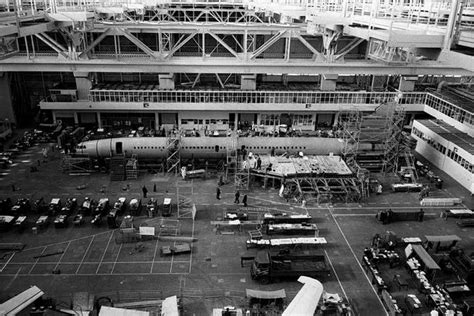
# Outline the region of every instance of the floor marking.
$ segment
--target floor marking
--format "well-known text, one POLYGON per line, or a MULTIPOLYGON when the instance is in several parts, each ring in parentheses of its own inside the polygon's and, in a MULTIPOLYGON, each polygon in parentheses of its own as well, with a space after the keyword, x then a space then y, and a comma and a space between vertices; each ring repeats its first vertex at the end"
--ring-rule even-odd
POLYGON ((46 247, 48 247, 65 243, 66 242, 72 242, 88 238, 95 236, 98 236, 107 233, 111 231, 106 231, 99 233, 85 236, 78 238, 64 241, 50 244, 34 247, 26 249, 23 250, 23 252, 27 251, 41 248, 46 247))
POLYGON ((150 270, 150 273, 154 272, 153 271, 154 264, 155 260, 158 247, 158 244, 159 240, 157 239, 156 241, 154 254, 153 259, 150 270))
POLYGON ((366 278, 366 279, 374 293, 383 309, 385 311, 385 315, 389 315, 385 308, 385 307, 378 294, 368 277, 354 252, 347 239, 341 228, 335 218, 330 208, 329 207, 327 208, 333 219, 340 232, 349 248, 356 261, 363 273, 363 274, 366 278))
POLYGON ((122 242, 120 245, 120 247, 118 253, 115 260, 111 271, 110 274, 113 274, 114 269, 117 263, 118 258, 120 254, 123 244, 122 242))
MULTIPOLYGON (((75 277, 82 276, 109 276, 110 278, 111 274, 109 273, 101 273, 97 274, 93 273, 78 274, 70 273, 61 273, 61 276, 71 276, 75 277)), ((137 276, 135 275, 144 276, 150 276, 150 273, 146 272, 147 273, 116 273, 111 276, 137 276)), ((176 272, 170 273, 164 272, 166 273, 153 273, 152 275, 186 275, 189 273, 180 273, 176 272)), ((41 274, 37 274, 33 275, 36 277, 40 277, 42 276, 47 277, 51 277, 51 273, 43 273, 41 274)), ((2 274, 2 276, 14 276, 17 274, 2 274)), ((242 273, 238 275, 247 275, 244 273, 242 273)), ((18 275, 21 276, 23 275, 18 275)))
POLYGON ((76 271, 76 275, 77 274, 84 261, 87 254, 95 238, 95 236, 93 236, 85 252, 80 264, 79 265, 79 266, 76 271))
POLYGON ((346 298, 346 302, 350 302, 349 301, 348 297, 340 280, 336 271, 328 254, 326 250, 324 250, 324 252, 332 269, 333 270, 337 280, 340 286, 345 298, 346 298))
POLYGON ((12 259, 16 253, 17 252, 13 252, 9 259, 8 260, 0 270, 0 272, 3 272, 4 269, 9 263, 12 259))
MULTIPOLYGON (((36 260, 36 261, 33 265, 28 274, 32 274, 31 273, 38 262, 40 258, 39 256, 36 260)), ((42 250, 41 255, 44 254, 45 251, 47 247, 48 246, 44 246, 43 251, 42 250)))
MULTIPOLYGON (((191 271, 193 255, 193 251, 192 242, 191 245, 191 249, 189 263, 189 268, 188 272, 190 275, 191 271)), ((195 221, 196 220, 192 219, 192 234, 191 236, 193 241, 194 237, 195 221)))
POLYGON ((22 267, 19 267, 19 268, 12 280, 7 284, 8 285, 1 290, 6 290, 10 288, 10 287, 13 283, 20 273, 20 272, 22 269, 22 267))
MULTIPOLYGON (((154 262, 152 261, 117 261, 117 263, 124 264, 150 264, 154 262)), ((75 262, 61 261, 61 264, 75 265, 79 265, 81 263, 79 262, 75 262)), ((33 263, 31 262, 16 262, 13 264, 20 265, 29 265, 33 263)), ((94 261, 90 262, 88 261, 84 261, 83 264, 96 264, 101 263, 98 261, 94 261)), ((38 262, 37 265, 50 265, 53 263, 49 262, 38 262)), ((162 261, 153 261, 156 263, 170 263, 170 260, 164 260, 162 261)), ((111 264, 115 263, 115 261, 103 261, 102 264, 111 264)), ((189 263, 189 261, 182 261, 184 260, 176 261, 175 259, 174 263, 189 263)))
POLYGON ((104 258, 110 243, 110 241, 111 241, 114 234, 115 230, 114 230, 109 238, 107 245, 104 251, 99 264, 97 268, 96 273, 97 274, 99 270, 104 258))
MULTIPOLYGON (((173 262, 174 258, 174 254, 172 253, 170 268, 169 274, 170 273, 172 273, 173 262)), ((173 242, 173 247, 175 247, 176 243, 177 242, 173 242)))
POLYGON ((68 248, 70 246, 71 242, 68 242, 67 246, 66 247, 61 255, 60 259, 59 260, 55 266, 53 270, 56 270, 58 267, 68 248))

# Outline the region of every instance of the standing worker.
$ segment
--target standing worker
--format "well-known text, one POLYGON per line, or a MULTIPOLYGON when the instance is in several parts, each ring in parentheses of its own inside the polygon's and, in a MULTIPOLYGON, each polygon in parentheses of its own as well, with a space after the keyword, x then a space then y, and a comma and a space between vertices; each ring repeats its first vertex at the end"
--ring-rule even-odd
POLYGON ((142 188, 143 196, 145 198, 147 198, 147 195, 148 191, 146 187, 145 188, 145 184, 142 188))
POLYGON ((240 202, 240 192, 237 190, 235 194, 235 198, 234 202, 235 204, 239 204, 240 202))
POLYGON ((244 207, 247 207, 247 198, 248 198, 246 193, 243 197, 242 202, 244 205, 244 207))
POLYGON ((424 210, 421 208, 420 207, 420 211, 418 215, 418 220, 419 222, 423 222, 424 214, 424 210))
POLYGON ((219 186, 218 185, 216 192, 216 199, 220 200, 221 198, 221 190, 219 186))
POLYGON ((257 159, 257 163, 256 167, 259 171, 261 169, 261 165, 262 161, 259 155, 258 155, 257 159))

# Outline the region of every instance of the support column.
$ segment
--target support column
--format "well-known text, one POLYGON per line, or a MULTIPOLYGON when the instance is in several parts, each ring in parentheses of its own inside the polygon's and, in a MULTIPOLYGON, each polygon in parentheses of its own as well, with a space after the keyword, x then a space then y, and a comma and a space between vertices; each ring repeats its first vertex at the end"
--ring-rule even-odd
POLYGON ((406 92, 410 92, 414 91, 415 87, 415 84, 418 79, 418 77, 416 76, 401 76, 399 85, 398 89, 401 91, 406 92))
POLYGON ((247 74, 245 75, 241 75, 241 90, 256 90, 256 79, 257 75, 255 74, 247 74))
POLYGON ((321 77, 320 89, 323 91, 335 91, 336 89, 336 83, 338 78, 338 74, 323 74, 321 77))
POLYGON ((455 34, 456 25, 456 21, 458 17, 459 3, 461 2, 458 0, 452 0, 451 9, 451 10, 447 24, 445 36, 443 45, 445 49, 450 50, 453 43, 453 39, 455 34))
POLYGON ((73 73, 75 78, 77 90, 77 96, 78 100, 88 100, 90 92, 90 90, 92 87, 92 81, 89 77, 89 73, 87 72, 75 72, 73 73))
POLYGON ((155 131, 160 131, 159 113, 157 112, 153 113, 155 114, 155 131))
POLYGON ((10 87, 9 77, 7 73, 3 72, 0 72, 0 99, 2 102, 0 108, 0 121, 6 118, 12 123, 16 123, 15 115, 12 102, 12 97, 10 87))
POLYGON ((98 128, 102 128, 101 115, 101 113, 99 112, 96 113, 97 117, 97 124, 98 128))
POLYGON ((175 77, 174 73, 171 73, 167 74, 159 74, 159 89, 162 90, 174 90, 175 88, 175 77))

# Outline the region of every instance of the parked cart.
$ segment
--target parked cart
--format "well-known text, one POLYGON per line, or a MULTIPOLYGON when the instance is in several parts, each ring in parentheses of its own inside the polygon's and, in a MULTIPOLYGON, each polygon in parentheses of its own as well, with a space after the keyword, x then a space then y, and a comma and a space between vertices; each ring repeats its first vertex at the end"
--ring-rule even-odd
POLYGON ((48 209, 48 211, 49 215, 53 216, 59 213, 61 209, 61 199, 59 198, 53 198, 50 203, 48 209))
POLYGON ((162 212, 162 216, 171 216, 172 212, 171 202, 171 198, 164 198, 162 212))
POLYGON ((173 246, 165 246, 161 247, 161 256, 175 255, 178 254, 190 253, 191 252, 191 248, 190 244, 186 243, 181 243, 183 244, 176 244, 173 246))

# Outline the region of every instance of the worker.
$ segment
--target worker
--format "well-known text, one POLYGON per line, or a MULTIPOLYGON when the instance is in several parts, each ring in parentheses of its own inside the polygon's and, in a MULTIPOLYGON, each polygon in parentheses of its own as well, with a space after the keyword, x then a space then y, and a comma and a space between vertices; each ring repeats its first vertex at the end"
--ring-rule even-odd
POLYGON ((221 198, 221 190, 219 186, 218 185, 216 192, 216 199, 220 200, 221 198))
POLYGON ((257 165, 256 167, 259 171, 261 168, 262 161, 259 155, 257 157, 257 165))
POLYGON ((424 214, 424 210, 421 208, 420 207, 420 211, 418 215, 418 220, 419 222, 423 222, 424 214))
POLYGON ((243 197, 242 202, 244 205, 244 207, 247 207, 247 198, 248 198, 246 193, 243 197))
POLYGON ((235 202, 235 204, 239 204, 240 202, 240 193, 238 189, 235 194, 234 204, 235 202))
POLYGON ((145 185, 142 187, 143 197, 146 198, 147 198, 147 195, 148 191, 145 185))

